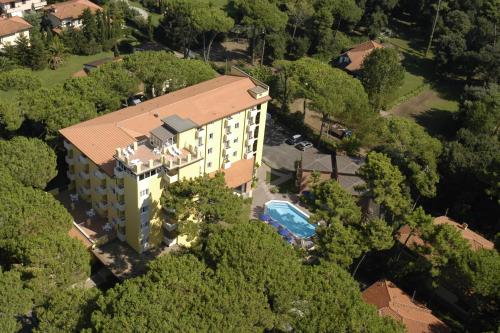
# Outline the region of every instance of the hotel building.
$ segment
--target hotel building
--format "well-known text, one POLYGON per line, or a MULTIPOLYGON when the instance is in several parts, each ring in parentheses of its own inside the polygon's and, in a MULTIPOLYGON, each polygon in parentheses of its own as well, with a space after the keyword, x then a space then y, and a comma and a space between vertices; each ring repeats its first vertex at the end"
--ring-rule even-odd
POLYGON ((219 170, 223 170, 227 186, 240 193, 250 195, 254 166, 261 163, 269 91, 269 87, 233 67, 230 75, 225 75, 144 102, 140 104, 92 119, 61 130, 67 152, 66 161, 69 166, 67 175, 70 180, 70 187, 84 200, 90 203, 96 212, 115 227, 117 236, 121 241, 125 241, 139 253, 163 242, 170 244, 180 239, 172 236, 176 225, 167 222, 164 212, 169 207, 161 207, 160 198, 164 188, 182 179, 188 179, 206 175, 212 175, 219 170))

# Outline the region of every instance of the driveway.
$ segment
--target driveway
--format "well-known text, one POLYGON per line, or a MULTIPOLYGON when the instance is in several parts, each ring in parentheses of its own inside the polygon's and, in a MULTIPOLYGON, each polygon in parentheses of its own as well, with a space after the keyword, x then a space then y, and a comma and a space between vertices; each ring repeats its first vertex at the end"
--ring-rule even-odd
MULTIPOLYGON (((284 142, 287 138, 296 133, 289 132, 274 122, 266 122, 266 128, 263 151, 263 161, 273 169, 286 172, 295 172, 295 162, 301 160, 302 152, 292 145, 289 145, 284 142)), ((309 151, 317 153, 319 151, 315 148, 310 148, 309 151)))

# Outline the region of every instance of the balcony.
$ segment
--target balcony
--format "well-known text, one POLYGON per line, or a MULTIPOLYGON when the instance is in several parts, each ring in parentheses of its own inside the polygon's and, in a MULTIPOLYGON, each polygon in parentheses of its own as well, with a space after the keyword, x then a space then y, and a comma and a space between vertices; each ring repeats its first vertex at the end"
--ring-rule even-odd
POLYGON ((72 158, 67 155, 66 154, 65 159, 66 163, 69 165, 73 165, 75 161, 74 162, 74 158, 72 158))
POLYGON ((235 150, 235 148, 231 147, 228 145, 227 144, 224 148, 224 151, 225 155, 232 155, 232 154, 235 150))
POLYGON ((72 181, 75 180, 76 177, 74 173, 71 173, 68 169, 67 174, 67 178, 72 181))
POLYGON ((167 173, 164 174, 164 180, 168 183, 166 184, 171 184, 177 182, 178 180, 178 173, 172 174, 174 175, 170 175, 167 173))
POLYGON ((80 154, 79 159, 78 157, 80 163, 84 164, 88 164, 89 162, 88 158, 81 155, 80 154))
POLYGON ((177 229, 177 225, 178 224, 165 222, 164 221, 163 226, 167 231, 172 231, 177 229))
POLYGON ((234 125, 235 121, 232 117, 229 117, 225 119, 225 127, 232 127, 234 125))
POLYGON ((251 124, 249 123, 247 127, 247 132, 249 133, 254 132, 256 128, 259 125, 255 124, 251 124))
POLYGON ((118 225, 120 227, 124 227, 125 225, 125 218, 123 217, 114 217, 113 220, 114 224, 118 225))
POLYGON ((116 185, 114 186, 114 190, 117 195, 124 195, 124 186, 123 184, 121 185, 116 185))
POLYGON ((245 159, 249 159, 248 160, 253 158, 254 157, 254 153, 253 151, 251 152, 244 153, 246 154, 244 155, 245 159))
POLYGON ((254 144, 257 139, 253 137, 250 138, 250 136, 246 141, 246 145, 248 146, 252 146, 254 144))
POLYGON ((117 231, 117 237, 120 241, 124 242, 122 241, 125 241, 126 237, 124 233, 123 234, 121 230, 120 232, 120 227, 117 231))
POLYGON ((114 202, 113 205, 114 208, 120 211, 124 211, 125 209, 125 203, 123 202, 114 202))
POLYGON ((204 145, 204 141, 203 140, 199 140, 197 144, 197 145, 198 148, 202 148, 204 145))
POLYGON ((67 141, 65 139, 63 143, 65 149, 69 151, 70 150, 73 148, 73 145, 67 141))
POLYGON ((257 116, 257 114, 261 111, 259 110, 255 108, 256 109, 253 109, 248 112, 248 116, 249 118, 253 118, 257 116))
POLYGON ((107 194, 107 190, 105 186, 101 185, 96 187, 96 193, 97 193, 101 195, 103 195, 107 194))
POLYGON ((125 171, 116 167, 114 169, 114 174, 116 178, 121 179, 124 177, 125 171))
POLYGON ((108 203, 103 201, 98 201, 96 205, 97 208, 102 210, 107 209, 108 205, 108 203))
POLYGON ((94 172, 94 176, 98 178, 99 179, 103 180, 107 178, 106 177, 104 173, 98 170, 95 170, 94 172))
POLYGON ((91 191, 89 187, 85 186, 82 186, 81 188, 81 192, 86 195, 90 195, 91 191))
POLYGON ((177 239, 175 238, 171 239, 165 236, 163 238, 164 243, 168 246, 177 244, 177 239))
POLYGON ((230 141, 234 140, 235 136, 236 135, 232 132, 226 132, 224 135, 224 141, 230 141))
POLYGON ((225 162, 223 165, 223 169, 229 169, 232 165, 233 164, 229 161, 225 162))
POLYGON ((199 128, 196 132, 196 136, 195 136, 197 139, 202 138, 205 136, 205 129, 203 128, 199 128))
POLYGON ((89 179, 90 177, 88 172, 84 171, 80 171, 79 174, 80 178, 85 179, 89 179))

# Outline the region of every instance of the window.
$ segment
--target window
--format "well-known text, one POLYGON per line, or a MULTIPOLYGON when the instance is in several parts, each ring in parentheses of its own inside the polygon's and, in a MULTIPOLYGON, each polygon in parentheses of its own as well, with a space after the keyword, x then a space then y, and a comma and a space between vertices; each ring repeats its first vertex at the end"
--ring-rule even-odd
POLYGON ((260 105, 257 105, 257 110, 261 110, 261 108, 262 104, 258 104, 260 105))
POLYGON ((213 133, 210 133, 209 135, 209 139, 213 139, 213 133))
POLYGON ((211 168, 212 166, 212 162, 208 162, 207 164, 207 168, 211 168))
POLYGON ((140 210, 141 214, 147 213, 149 211, 149 207, 150 206, 146 205, 140 208, 140 210))
POLYGON ((208 149, 208 154, 212 154, 213 149, 211 148, 208 149))
POLYGON ((235 123, 234 127, 235 129, 239 128, 239 123, 237 123, 239 122, 235 123))
POLYGON ((238 138, 235 138, 233 141, 233 143, 237 143, 238 142, 238 138))
POLYGON ((149 189, 145 189, 145 190, 140 191, 140 197, 148 196, 149 194, 149 189))
POLYGON ((236 150, 234 153, 233 151, 233 153, 234 158, 237 154, 236 150))

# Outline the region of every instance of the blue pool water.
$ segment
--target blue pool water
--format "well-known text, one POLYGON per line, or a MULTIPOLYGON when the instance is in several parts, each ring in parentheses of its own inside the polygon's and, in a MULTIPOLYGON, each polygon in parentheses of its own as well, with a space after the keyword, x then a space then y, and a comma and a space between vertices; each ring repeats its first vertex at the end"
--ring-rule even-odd
POLYGON ((269 215, 274 220, 298 237, 306 239, 314 235, 316 227, 308 222, 309 218, 307 215, 298 209, 291 203, 284 201, 271 200, 265 204, 265 213, 269 215))

